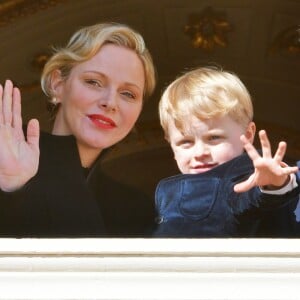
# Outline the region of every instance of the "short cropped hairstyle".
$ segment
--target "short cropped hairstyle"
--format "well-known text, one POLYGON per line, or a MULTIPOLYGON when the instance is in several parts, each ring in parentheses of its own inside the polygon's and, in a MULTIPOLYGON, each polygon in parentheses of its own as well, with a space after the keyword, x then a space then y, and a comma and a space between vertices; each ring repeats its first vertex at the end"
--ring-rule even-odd
POLYGON ((113 44, 131 49, 138 55, 143 64, 145 75, 145 79, 144 98, 148 98, 153 93, 156 82, 156 78, 155 69, 151 55, 145 45, 143 37, 137 32, 128 26, 123 24, 113 23, 101 23, 95 25, 84 27, 74 33, 65 47, 61 48, 56 48, 53 55, 44 66, 41 78, 41 85, 42 89, 47 96, 51 98, 54 96, 51 87, 51 80, 53 71, 60 70, 63 78, 67 79, 71 71, 74 66, 91 58, 100 50, 103 45, 108 44, 113 44))
POLYGON ((169 135, 168 130, 170 121, 174 123, 179 130, 183 130, 183 126, 189 119, 191 115, 195 116, 202 120, 228 115, 237 122, 246 128, 253 118, 253 107, 251 97, 247 89, 241 81, 235 74, 213 67, 200 67, 186 73, 179 77, 168 86, 164 92, 159 103, 159 113, 161 125, 165 133, 165 138, 169 141, 169 135))

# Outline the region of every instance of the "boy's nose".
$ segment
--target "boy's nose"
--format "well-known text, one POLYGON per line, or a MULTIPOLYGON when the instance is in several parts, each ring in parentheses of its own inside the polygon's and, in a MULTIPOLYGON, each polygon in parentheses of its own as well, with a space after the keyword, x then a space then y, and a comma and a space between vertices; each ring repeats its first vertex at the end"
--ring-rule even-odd
POLYGON ((198 142, 195 144, 194 153, 195 157, 200 157, 204 156, 209 155, 210 151, 209 150, 209 146, 206 144, 202 142, 198 142))

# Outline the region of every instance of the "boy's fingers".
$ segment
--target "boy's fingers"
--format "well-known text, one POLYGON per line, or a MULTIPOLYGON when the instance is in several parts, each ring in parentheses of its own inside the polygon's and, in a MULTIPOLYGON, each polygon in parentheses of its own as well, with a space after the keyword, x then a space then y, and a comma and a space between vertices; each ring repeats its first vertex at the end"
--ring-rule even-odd
POLYGON ((283 170, 284 174, 289 175, 295 173, 299 171, 299 169, 296 165, 295 167, 287 167, 283 168, 283 170))
POLYGON ((255 186, 254 181, 253 183, 254 175, 253 173, 248 179, 244 181, 234 185, 234 191, 238 193, 245 192, 249 190, 254 186, 255 186))
POLYGON ((274 156, 274 158, 277 162, 281 162, 282 161, 284 156, 286 152, 287 144, 285 142, 281 141, 278 145, 278 147, 274 156))
POLYGON ((234 190, 236 193, 240 193, 245 192, 249 190, 253 187, 252 184, 253 183, 250 183, 249 179, 245 181, 234 185, 234 190))
POLYGON ((241 138, 240 138, 244 145, 244 148, 248 155, 251 159, 253 161, 259 158, 260 156, 259 154, 253 145, 248 141, 244 135, 242 135, 241 138))
POLYGON ((271 149, 271 145, 268 138, 265 130, 261 130, 259 131, 259 135, 262 151, 262 153, 264 157, 272 157, 271 149))

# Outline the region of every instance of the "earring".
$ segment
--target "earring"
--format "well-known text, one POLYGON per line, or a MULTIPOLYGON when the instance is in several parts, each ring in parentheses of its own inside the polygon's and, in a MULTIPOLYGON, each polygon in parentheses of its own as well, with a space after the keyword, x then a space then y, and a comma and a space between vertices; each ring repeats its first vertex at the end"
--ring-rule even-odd
POLYGON ((55 97, 53 97, 51 101, 52 104, 56 106, 58 103, 57 98, 55 97))

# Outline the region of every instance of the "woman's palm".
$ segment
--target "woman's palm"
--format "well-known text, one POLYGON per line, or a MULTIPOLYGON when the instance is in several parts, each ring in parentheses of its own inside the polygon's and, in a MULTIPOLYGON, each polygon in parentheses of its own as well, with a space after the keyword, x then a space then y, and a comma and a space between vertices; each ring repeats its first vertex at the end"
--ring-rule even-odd
POLYGON ((12 191, 21 187, 36 174, 39 162, 39 124, 37 120, 33 119, 28 123, 27 132, 27 137, 25 138, 22 127, 21 108, 21 99, 19 90, 17 88, 13 88, 11 81, 6 81, 4 89, 0 85, 0 168, 0 188, 4 191, 12 191))

